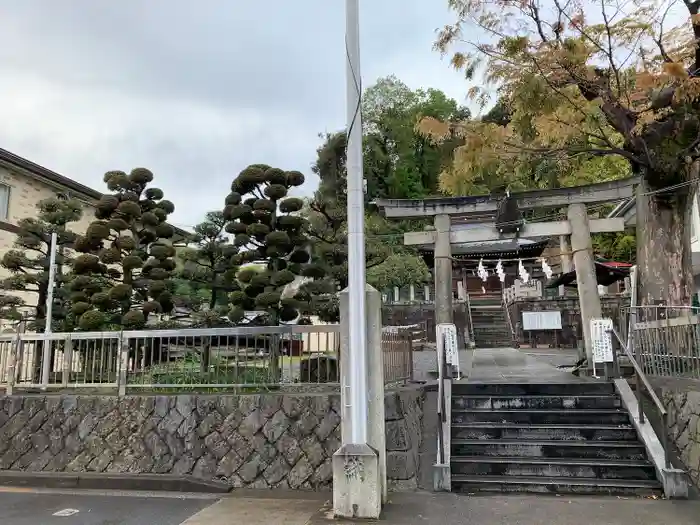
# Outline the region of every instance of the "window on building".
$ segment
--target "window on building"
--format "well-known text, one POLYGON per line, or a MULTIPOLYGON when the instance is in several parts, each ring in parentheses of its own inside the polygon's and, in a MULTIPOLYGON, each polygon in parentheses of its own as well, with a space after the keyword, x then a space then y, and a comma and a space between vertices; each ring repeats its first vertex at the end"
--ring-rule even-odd
POLYGON ((4 184, 0 184, 0 220, 7 220, 9 217, 10 189, 11 190, 10 186, 4 184))

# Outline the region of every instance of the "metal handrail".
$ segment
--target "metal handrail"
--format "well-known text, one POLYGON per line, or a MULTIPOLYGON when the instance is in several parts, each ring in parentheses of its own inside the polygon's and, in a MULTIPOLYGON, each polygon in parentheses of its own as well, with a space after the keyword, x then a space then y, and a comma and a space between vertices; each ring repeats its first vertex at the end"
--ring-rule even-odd
POLYGON ((503 290, 502 286, 501 302, 506 314, 507 321, 511 332, 512 341, 515 342, 516 336, 514 328, 510 314, 508 306, 505 301, 503 290))
POLYGON ((467 309, 467 318, 469 334, 470 341, 466 341, 467 344, 475 341, 475 337, 472 318, 471 307, 470 296, 465 286, 466 307, 467 309))
POLYGON ((627 344, 624 343, 616 329, 613 326, 612 331, 622 347, 624 353, 629 360, 635 370, 638 407, 638 412, 640 423, 645 423, 645 417, 641 400, 641 386, 643 385, 661 415, 663 428, 661 432, 662 445, 664 449, 666 467, 670 467, 670 455, 667 436, 667 417, 668 413, 664 405, 657 395, 634 355, 633 354, 627 344))
POLYGON ((650 397, 657 408, 662 419, 661 440, 664 451, 664 461, 667 468, 670 466, 670 455, 667 432, 668 412, 651 385, 639 362, 639 354, 634 355, 633 348, 637 348, 634 344, 634 336, 636 323, 637 291, 637 266, 635 265, 630 270, 630 281, 631 288, 630 307, 630 311, 628 319, 628 325, 627 342, 623 341, 618 332, 613 327, 612 331, 619 343, 625 355, 630 361, 635 371, 635 376, 638 411, 638 416, 640 423, 645 423, 645 417, 642 402, 642 386, 646 389, 650 397))

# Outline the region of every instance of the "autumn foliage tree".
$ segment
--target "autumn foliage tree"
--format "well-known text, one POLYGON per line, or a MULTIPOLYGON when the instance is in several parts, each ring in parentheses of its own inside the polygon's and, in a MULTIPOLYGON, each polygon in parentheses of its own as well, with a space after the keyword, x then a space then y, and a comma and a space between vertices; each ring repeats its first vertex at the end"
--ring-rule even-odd
POLYGON ((153 179, 153 174, 145 168, 136 168, 128 174, 119 170, 105 173, 104 180, 111 193, 103 196, 96 206, 95 219, 74 245, 79 254, 73 262, 72 311, 79 319, 78 324, 82 330, 96 330, 110 326, 137 329, 145 326, 149 313, 169 312, 173 307, 170 279, 176 266, 173 258, 175 251, 171 241, 175 229, 165 221, 174 210, 173 203, 164 199, 162 190, 149 186, 153 179))
POLYGON ((444 187, 466 180, 485 180, 485 175, 513 176, 504 166, 532 156, 575 168, 583 163, 618 162, 620 176, 630 173, 641 176, 637 202, 637 242, 642 304, 661 302, 671 305, 689 304, 693 289, 690 243, 685 220, 697 179, 700 154, 700 47, 699 2, 653 2, 645 0, 632 3, 608 0, 599 3, 563 2, 556 0, 447 0, 457 20, 441 30, 435 47, 442 53, 450 53, 453 66, 464 71, 469 79, 480 82, 469 90, 474 100, 486 106, 490 95, 496 94, 507 108, 509 120, 506 126, 483 120, 458 123, 426 119, 421 124, 422 130, 436 140, 459 133, 465 142, 455 153, 454 164, 440 176, 444 187))

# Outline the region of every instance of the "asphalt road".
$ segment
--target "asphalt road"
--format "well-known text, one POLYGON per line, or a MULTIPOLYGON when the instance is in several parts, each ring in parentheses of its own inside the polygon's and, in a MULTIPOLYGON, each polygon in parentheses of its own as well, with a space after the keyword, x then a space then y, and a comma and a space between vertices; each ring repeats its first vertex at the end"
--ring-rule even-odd
POLYGON ((214 495, 185 494, 133 493, 125 492, 49 491, 15 488, 2 488, 0 492, 0 524, 5 525, 179 525, 200 510, 216 502, 218 498, 214 495))

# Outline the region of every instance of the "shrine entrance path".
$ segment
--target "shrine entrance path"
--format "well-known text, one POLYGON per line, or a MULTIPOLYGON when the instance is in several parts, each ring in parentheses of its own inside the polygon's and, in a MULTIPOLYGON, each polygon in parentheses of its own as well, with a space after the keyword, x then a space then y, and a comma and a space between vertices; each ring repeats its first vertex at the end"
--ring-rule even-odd
MULTIPOLYGON (((568 371, 557 368, 554 364, 560 360, 552 359, 553 350, 546 354, 539 352, 528 353, 527 349, 503 348, 479 348, 460 353, 460 365, 465 382, 521 383, 553 383, 580 382, 584 379, 575 376, 568 371)), ((572 357, 569 361, 576 360, 572 357)))

